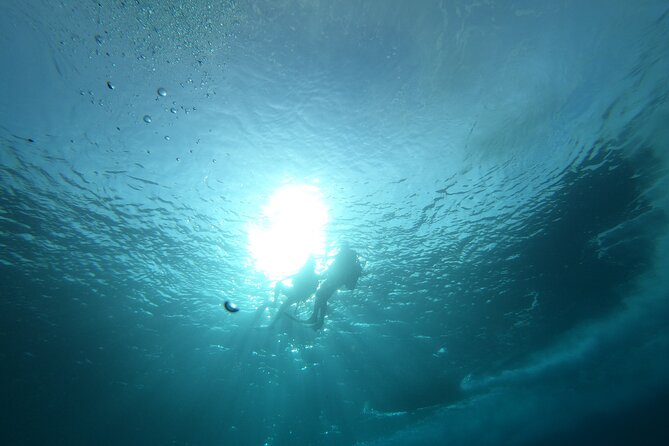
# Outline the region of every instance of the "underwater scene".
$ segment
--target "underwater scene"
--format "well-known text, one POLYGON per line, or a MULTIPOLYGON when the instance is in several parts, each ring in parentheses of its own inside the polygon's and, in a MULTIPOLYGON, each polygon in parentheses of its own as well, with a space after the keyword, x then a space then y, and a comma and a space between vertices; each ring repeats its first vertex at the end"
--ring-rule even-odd
POLYGON ((0 10, 0 443, 4 445, 660 445, 669 444, 669 3, 665 0, 237 0, 2 0, 0 10))

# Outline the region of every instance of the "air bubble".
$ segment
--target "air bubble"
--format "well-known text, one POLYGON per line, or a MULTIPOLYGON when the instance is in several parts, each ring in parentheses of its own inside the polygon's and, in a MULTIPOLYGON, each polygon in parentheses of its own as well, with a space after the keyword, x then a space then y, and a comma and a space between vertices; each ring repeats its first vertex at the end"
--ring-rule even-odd
POLYGON ((178 113, 177 112, 177 109, 173 107, 171 109, 170 107, 170 112, 174 114, 178 113))
POLYGON ((169 139, 171 138, 167 135, 163 138, 167 141, 171 140, 169 139))
POLYGON ((158 87, 157 93, 158 95, 163 97, 167 96, 167 92, 165 88, 161 87, 159 89, 158 87))
POLYGON ((115 86, 110 82, 112 81, 107 81, 107 85, 110 90, 114 90, 115 88, 115 86))
POLYGON ((143 120, 147 124, 152 122, 152 119, 150 115, 144 115, 143 120))
POLYGON ((235 304, 227 300, 226 300, 223 305, 226 310, 231 313, 234 313, 239 311, 239 307, 235 304))

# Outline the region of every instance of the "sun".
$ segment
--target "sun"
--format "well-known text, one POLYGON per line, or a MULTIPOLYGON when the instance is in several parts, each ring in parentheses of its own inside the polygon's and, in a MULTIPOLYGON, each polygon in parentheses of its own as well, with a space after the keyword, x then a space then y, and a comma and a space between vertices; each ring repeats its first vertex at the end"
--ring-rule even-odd
POLYGON ((325 230, 328 219, 328 209, 323 201, 321 193, 318 186, 299 184, 282 186, 271 195, 267 203, 262 209, 261 221, 250 225, 248 231, 249 249, 257 270, 263 273, 271 280, 279 280, 297 272, 310 255, 321 256, 325 254, 325 230))

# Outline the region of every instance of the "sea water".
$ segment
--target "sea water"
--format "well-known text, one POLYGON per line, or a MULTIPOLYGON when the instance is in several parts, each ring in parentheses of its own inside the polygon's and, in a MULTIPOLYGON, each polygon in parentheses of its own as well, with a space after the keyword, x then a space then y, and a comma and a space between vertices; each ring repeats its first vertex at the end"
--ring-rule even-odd
MULTIPOLYGON (((669 439, 666 407, 669 400, 669 242, 667 238, 669 119, 669 7, 666 1, 316 1, 7 1, 0 3, 0 367, 2 444, 308 445, 663 444, 669 439), (274 286, 312 253, 322 274, 343 243, 357 251, 364 269, 356 288, 333 295, 321 331, 279 315, 274 286), (307 193, 273 205, 286 187, 307 193)), ((295 319, 309 317, 313 299, 288 309, 295 319)))

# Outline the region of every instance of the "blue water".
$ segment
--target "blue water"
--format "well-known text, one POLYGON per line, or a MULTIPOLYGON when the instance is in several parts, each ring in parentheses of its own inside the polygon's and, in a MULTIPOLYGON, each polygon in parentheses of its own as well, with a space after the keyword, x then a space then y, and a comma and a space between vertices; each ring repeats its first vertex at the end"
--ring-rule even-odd
POLYGON ((669 4, 665 1, 306 1, 290 0, 165 2, 156 0, 99 1, 4 0, 0 12, 0 442, 13 445, 448 445, 668 444, 669 438, 669 67, 669 4), (267 328, 274 283, 258 266, 249 249, 249 226, 263 223, 262 209, 273 192, 285 184, 317 185, 330 212, 324 239, 329 252, 345 241, 359 252, 365 269, 356 289, 333 296, 323 331, 284 319, 273 329, 267 328), (220 306, 226 299, 240 306, 235 314, 220 306))

